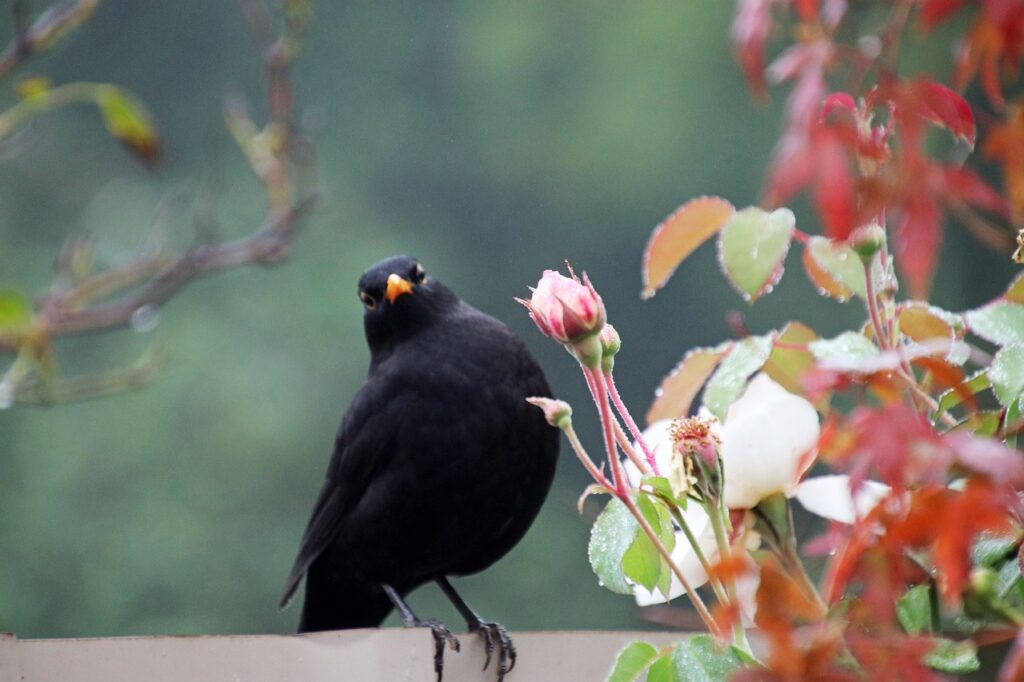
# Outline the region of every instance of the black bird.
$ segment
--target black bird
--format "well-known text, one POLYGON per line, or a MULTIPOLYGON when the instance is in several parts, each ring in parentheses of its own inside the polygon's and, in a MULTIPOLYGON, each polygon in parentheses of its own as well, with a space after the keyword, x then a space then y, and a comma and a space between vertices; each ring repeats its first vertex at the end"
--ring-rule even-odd
POLYGON ((395 255, 372 266, 359 280, 358 291, 364 306, 364 326, 371 357, 368 377, 343 417, 327 472, 281 602, 282 609, 290 601, 305 574, 307 587, 299 632, 379 626, 394 606, 407 626, 431 627, 435 641, 435 667, 440 681, 445 641, 457 651, 459 641, 440 621, 418 619, 403 600, 408 593, 426 582, 436 582, 466 620, 469 630, 485 637, 488 664, 496 646, 499 681, 515 664, 515 648, 502 625, 482 620, 455 592, 447 577, 479 573, 507 553, 524 536, 544 501, 555 472, 559 435, 526 397, 551 395, 542 372, 519 338, 503 324, 462 301, 411 257, 395 255))

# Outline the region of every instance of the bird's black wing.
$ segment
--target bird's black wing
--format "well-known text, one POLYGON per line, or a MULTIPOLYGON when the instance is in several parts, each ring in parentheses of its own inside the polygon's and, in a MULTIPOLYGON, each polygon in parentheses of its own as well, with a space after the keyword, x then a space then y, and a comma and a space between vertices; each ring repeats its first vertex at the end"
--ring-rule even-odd
POLYGON ((287 581, 284 593, 279 605, 282 609, 288 605, 310 565, 332 541, 350 510, 357 504, 375 471, 385 465, 393 450, 394 423, 402 414, 404 400, 397 390, 400 386, 384 377, 377 377, 367 382, 355 397, 341 424, 327 475, 302 539, 297 557, 287 581))

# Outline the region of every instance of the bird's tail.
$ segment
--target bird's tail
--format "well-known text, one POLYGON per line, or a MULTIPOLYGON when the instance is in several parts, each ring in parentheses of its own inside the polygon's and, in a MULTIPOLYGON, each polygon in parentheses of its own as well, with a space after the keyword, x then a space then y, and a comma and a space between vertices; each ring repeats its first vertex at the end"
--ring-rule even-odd
POLYGON ((355 581, 322 580, 318 577, 315 564, 307 577, 305 598, 298 631, 305 632, 372 627, 378 627, 394 607, 381 586, 355 581))

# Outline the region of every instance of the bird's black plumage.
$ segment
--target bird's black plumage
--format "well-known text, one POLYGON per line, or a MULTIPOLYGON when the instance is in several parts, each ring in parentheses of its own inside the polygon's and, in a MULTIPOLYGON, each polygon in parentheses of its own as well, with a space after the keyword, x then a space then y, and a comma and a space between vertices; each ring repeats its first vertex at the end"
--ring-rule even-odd
MULTIPOLYGON (((365 304, 364 325, 371 356, 369 375, 342 420, 325 481, 316 502, 282 600, 285 606, 306 576, 306 595, 299 631, 378 626, 401 597, 426 582, 437 581, 449 593, 446 577, 477 573, 499 559, 521 539, 539 511, 554 476, 559 432, 547 424, 541 411, 524 400, 530 396, 551 396, 543 374, 521 341, 504 324, 466 304, 408 256, 394 256, 371 267, 359 281, 360 297, 365 304)), ((483 624, 463 603, 460 608, 472 628, 483 624)))

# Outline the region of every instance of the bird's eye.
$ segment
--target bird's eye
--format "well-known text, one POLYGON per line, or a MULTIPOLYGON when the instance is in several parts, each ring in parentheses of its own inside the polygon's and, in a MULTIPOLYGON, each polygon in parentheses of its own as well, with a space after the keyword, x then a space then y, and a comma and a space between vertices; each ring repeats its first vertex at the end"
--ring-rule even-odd
POLYGON ((413 272, 413 278, 416 283, 422 283, 426 281, 427 277, 426 273, 421 264, 417 264, 413 272))
POLYGON ((369 310, 374 310, 377 306, 378 303, 376 299, 365 291, 359 291, 359 297, 365 307, 369 310))

